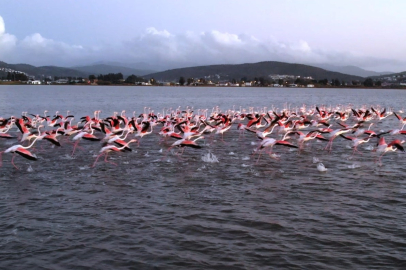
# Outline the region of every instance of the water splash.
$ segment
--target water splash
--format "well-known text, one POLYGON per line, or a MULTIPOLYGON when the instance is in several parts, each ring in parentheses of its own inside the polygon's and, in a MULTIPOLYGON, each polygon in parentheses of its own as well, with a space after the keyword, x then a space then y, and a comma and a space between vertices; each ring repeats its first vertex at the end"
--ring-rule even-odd
POLYGON ((349 170, 350 169, 353 169, 361 167, 359 164, 350 164, 352 165, 348 165, 349 170))
POLYGON ((200 158, 205 162, 212 163, 218 163, 219 161, 217 157, 213 154, 210 152, 200 158))
POLYGON ((67 159, 70 160, 77 159, 75 157, 68 154, 66 154, 60 157, 63 159, 67 159))
POLYGON ((204 164, 203 166, 197 169, 197 171, 202 171, 202 170, 206 169, 206 167, 204 164))
POLYGON ((374 147, 371 145, 369 145, 363 148, 366 150, 367 150, 371 151, 374 150, 374 147))
POLYGON ((271 153, 273 154, 270 154, 270 157, 274 159, 278 159, 277 160, 282 156, 275 153, 271 153))
POLYGON ((31 172, 29 173, 34 172, 34 170, 30 164, 28 168, 27 167, 27 172, 31 172))
POLYGON ((321 172, 325 172, 329 169, 325 168, 325 167, 323 163, 319 163, 317 166, 317 170, 321 172))
POLYGON ((242 157, 242 160, 247 161, 245 160, 250 160, 250 157, 249 156, 246 156, 242 157))
POLYGON ((235 155, 235 153, 233 152, 229 152, 229 155, 235 155))
POLYGON ((320 161, 320 159, 316 157, 313 157, 313 163, 319 163, 320 161))

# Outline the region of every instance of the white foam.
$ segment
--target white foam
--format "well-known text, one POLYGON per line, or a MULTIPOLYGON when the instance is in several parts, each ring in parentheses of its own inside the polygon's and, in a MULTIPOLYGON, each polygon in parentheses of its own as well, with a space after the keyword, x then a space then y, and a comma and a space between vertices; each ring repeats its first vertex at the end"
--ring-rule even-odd
POLYGON ((67 159, 71 160, 76 159, 76 158, 68 154, 66 154, 60 157, 63 159, 67 159))
POLYGON ((367 150, 371 151, 374 150, 374 147, 371 145, 369 145, 363 148, 366 150, 367 150))
POLYGON ((361 167, 360 165, 356 164, 352 164, 348 166, 349 169, 353 169, 361 167))
POLYGON ((250 157, 248 156, 244 156, 246 157, 242 157, 242 160, 250 160, 250 157))
POLYGON ((213 154, 210 152, 200 158, 205 162, 212 163, 218 163, 219 161, 217 157, 213 154))
POLYGON ((233 152, 229 152, 229 155, 235 155, 235 153, 233 152))
POLYGON ((270 157, 274 159, 279 159, 281 155, 275 154, 277 153, 274 153, 270 154, 270 157))
POLYGON ((321 172, 325 172, 329 169, 325 168, 325 167, 323 163, 319 163, 317 166, 317 170, 321 172))
POLYGON ((34 172, 34 170, 30 164, 28 168, 27 167, 27 172, 34 172))

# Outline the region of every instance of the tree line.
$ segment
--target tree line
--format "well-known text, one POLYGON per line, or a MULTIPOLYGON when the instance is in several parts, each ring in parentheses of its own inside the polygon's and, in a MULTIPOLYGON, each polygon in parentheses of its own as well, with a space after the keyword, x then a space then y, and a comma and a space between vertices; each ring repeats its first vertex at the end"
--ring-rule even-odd
POLYGON ((124 77, 122 73, 109 73, 107 74, 101 74, 97 76, 93 75, 89 75, 89 79, 92 83, 96 81, 96 83, 101 85, 106 84, 116 84, 131 83, 131 84, 149 81, 141 77, 134 75, 135 74, 128 76, 124 81, 124 77))
MULTIPOLYGON (((292 79, 281 79, 275 80, 262 77, 254 77, 253 81, 245 77, 243 77, 238 80, 234 78, 229 81, 233 84, 242 84, 246 82, 254 82, 254 86, 267 86, 275 84, 283 85, 292 83, 300 85, 315 84, 326 86, 328 85, 335 86, 342 86, 346 85, 371 87, 378 86, 378 87, 382 85, 381 81, 375 81, 371 78, 366 78, 363 82, 354 80, 348 83, 335 79, 330 80, 326 79, 318 80, 312 80, 300 78, 292 79)), ((158 84, 156 80, 152 78, 148 80, 140 76, 132 75, 128 76, 124 81, 123 73, 107 73, 109 74, 90 75, 88 78, 92 83, 96 81, 99 85, 112 84, 134 84, 148 82, 154 85, 158 84)), ((209 80, 202 78, 197 79, 193 78, 187 78, 181 76, 178 81, 179 85, 209 85, 209 80)), ((27 81, 28 79, 26 74, 18 72, 7 72, 7 76, 2 76, 2 80, 15 81, 27 81)), ((66 78, 70 81, 75 79, 82 80, 82 77, 63 77, 55 76, 53 80, 57 80, 61 78, 66 78)), ((51 79, 44 79, 47 81, 51 79)))
POLYGON ((7 72, 7 76, 2 76, 2 80, 15 81, 27 81, 28 79, 27 75, 23 73, 15 72, 7 72))
MULTIPOLYGON (((371 78, 367 78, 362 82, 354 80, 348 83, 343 80, 341 82, 338 78, 332 80, 324 79, 319 80, 299 78, 293 79, 281 79, 275 80, 262 77, 256 77, 252 80, 246 77, 242 77, 240 80, 232 79, 229 82, 233 84, 243 84, 246 82, 253 82, 255 86, 268 86, 276 84, 283 85, 289 84, 306 85, 310 84, 327 86, 329 85, 338 87, 339 86, 358 86, 362 85, 366 87, 381 86, 381 81, 375 81, 371 78)), ((181 85, 204 85, 209 84, 207 80, 203 78, 198 79, 190 78, 185 79, 182 75, 177 82, 181 85)))

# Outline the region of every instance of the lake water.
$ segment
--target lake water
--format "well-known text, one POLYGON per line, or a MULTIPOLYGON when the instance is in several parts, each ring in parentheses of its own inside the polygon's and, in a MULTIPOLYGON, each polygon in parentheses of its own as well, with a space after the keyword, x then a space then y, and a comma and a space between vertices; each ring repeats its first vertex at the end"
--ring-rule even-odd
MULTIPOLYGON (((186 149, 181 160, 170 153, 163 159, 171 142, 159 144, 158 128, 142 139, 139 147, 133 145, 133 152, 111 154, 110 158, 117 166, 100 161, 95 168, 90 168, 101 145, 97 142, 80 142, 81 149, 71 158, 72 144, 62 138, 62 148, 52 148, 46 141, 38 143, 36 151, 38 161, 28 161, 18 155, 14 161, 21 170, 16 170, 10 163, 11 155, 3 154, 3 165, 0 169, 0 269, 344 269, 404 269, 406 265, 406 179, 405 154, 399 151, 385 155, 381 167, 374 162, 376 155, 366 146, 375 146, 376 139, 358 148, 363 153, 352 156, 352 150, 342 138, 335 139, 332 153, 324 152, 325 142, 314 142, 300 154, 287 148, 275 147, 274 152, 281 156, 279 161, 264 154, 258 162, 250 155, 258 142, 254 134, 246 134, 244 139, 240 140, 238 130, 234 127, 224 135, 225 144, 217 136, 211 144, 209 139, 201 140, 202 149, 186 149), (312 158, 318 158, 329 169, 326 173, 319 172, 312 158), (206 162, 209 155, 214 155, 219 162, 206 162)), ((20 116, 22 112, 41 114, 47 109, 52 116, 57 111, 64 115, 68 109, 78 121, 81 116, 92 115, 94 110, 102 110, 101 118, 123 110, 129 115, 142 113, 145 107, 160 113, 164 108, 191 107, 198 109, 211 109, 217 105, 223 110, 245 108, 277 108, 322 105, 380 106, 404 111, 406 91, 393 90, 235 88, 30 86, 0 86, 0 117, 20 116)), ((376 131, 392 129, 400 124, 393 115, 380 122, 375 121, 376 131)), ((0 140, 0 152, 15 144, 17 140, 0 140)), ((404 139, 399 135, 386 137, 388 142, 394 138, 404 139)))

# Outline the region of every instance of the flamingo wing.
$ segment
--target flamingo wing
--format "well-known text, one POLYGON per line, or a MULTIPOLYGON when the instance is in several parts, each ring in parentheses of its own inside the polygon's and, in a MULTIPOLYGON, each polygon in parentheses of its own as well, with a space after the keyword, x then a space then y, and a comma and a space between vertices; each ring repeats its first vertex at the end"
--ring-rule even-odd
POLYGON ((26 149, 22 148, 19 148, 14 152, 30 160, 37 160, 37 157, 31 153, 31 152, 26 149))

